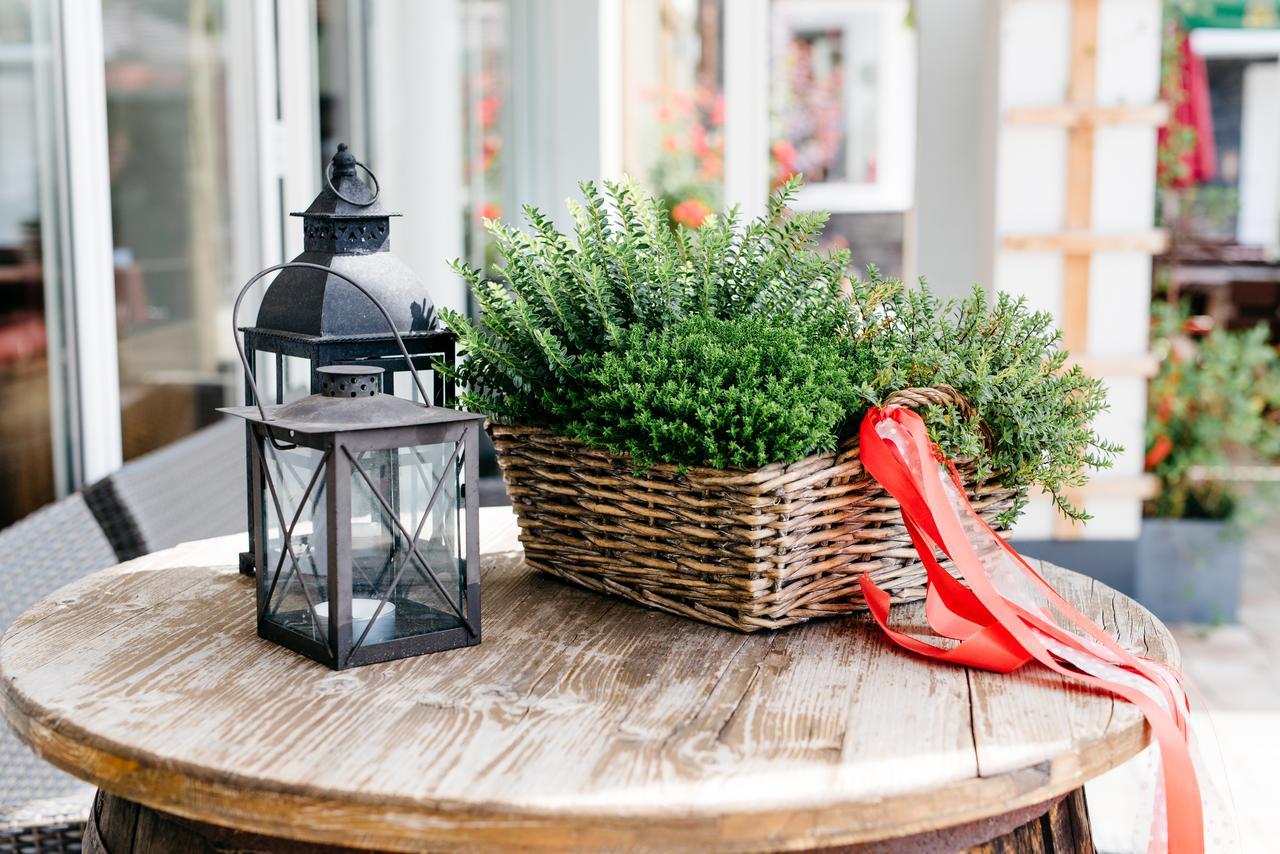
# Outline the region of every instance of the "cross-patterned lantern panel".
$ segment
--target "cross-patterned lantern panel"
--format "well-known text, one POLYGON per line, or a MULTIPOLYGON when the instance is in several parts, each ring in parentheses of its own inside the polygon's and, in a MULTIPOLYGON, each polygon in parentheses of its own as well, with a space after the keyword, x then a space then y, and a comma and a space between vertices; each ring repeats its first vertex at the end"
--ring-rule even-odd
MULTIPOLYGON (((456 336, 446 329, 405 332, 400 337, 412 360, 412 368, 401 355, 394 335, 310 335, 251 327, 241 329, 251 372, 267 405, 279 405, 302 396, 319 392, 319 369, 334 365, 357 363, 372 369, 381 368, 380 391, 432 406, 452 406, 456 395, 453 381, 434 369, 439 364, 453 366, 456 354, 456 336), (431 398, 423 401, 409 374, 413 368, 425 376, 431 398)), ((255 570, 252 517, 250 551, 241 556, 241 571, 251 576, 255 570)), ((254 405, 257 401, 247 388, 245 405, 254 405)))
POLYGON ((257 574, 259 634, 337 669, 479 643, 480 635, 477 514, 476 482, 479 417, 432 408, 438 423, 319 434, 288 433, 270 422, 253 424, 254 507, 258 566, 266 568, 257 574))

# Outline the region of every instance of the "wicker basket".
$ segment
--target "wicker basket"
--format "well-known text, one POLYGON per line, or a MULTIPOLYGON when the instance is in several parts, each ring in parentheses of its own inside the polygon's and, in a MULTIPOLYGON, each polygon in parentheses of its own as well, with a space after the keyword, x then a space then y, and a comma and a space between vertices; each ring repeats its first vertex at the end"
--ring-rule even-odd
MULTIPOLYGON (((922 597, 925 573, 903 525, 898 505, 861 467, 856 434, 833 452, 816 454, 789 465, 774 464, 753 470, 686 469, 682 474, 674 465, 656 465, 637 477, 630 458, 595 449, 538 427, 490 424, 489 429, 519 522, 527 565, 577 584, 701 621, 746 632, 788 626, 817 617, 845 614, 865 608, 856 579, 866 572, 899 603, 922 597)), ((988 522, 1011 507, 1015 494, 991 479, 975 484, 976 463, 957 460, 972 505, 988 522)), ((899 391, 886 402, 915 407, 932 404, 969 405, 952 387, 940 387, 899 391)))

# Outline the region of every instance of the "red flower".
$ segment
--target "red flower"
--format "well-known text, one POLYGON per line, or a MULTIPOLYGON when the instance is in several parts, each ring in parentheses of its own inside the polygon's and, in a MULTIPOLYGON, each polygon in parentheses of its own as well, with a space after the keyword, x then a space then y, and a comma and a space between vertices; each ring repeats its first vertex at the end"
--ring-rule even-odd
POLYGON ((483 136, 481 150, 480 170, 483 172, 488 172, 496 159, 501 149, 501 138, 492 134, 483 136))
POLYGON ((1213 318, 1205 315, 1196 315, 1187 318, 1183 326, 1184 333, 1190 335, 1201 335, 1206 334, 1212 330, 1214 326, 1214 322, 1213 318))
POLYGON ((662 143, 663 149, 669 153, 678 153, 680 150, 679 140, 673 135, 668 135, 663 139, 662 143))
POLYGON ((674 221, 692 229, 698 229, 712 212, 704 202, 696 198, 689 198, 674 206, 671 212, 671 216, 674 221))
POLYGON ((482 219, 496 220, 502 217, 502 208, 497 202, 488 202, 483 205, 480 212, 482 219))
POLYGON ((714 100, 709 119, 710 122, 713 127, 719 127, 723 125, 725 114, 725 100, 723 95, 717 95, 714 100))
POLYGON ((722 157, 717 151, 710 151, 704 158, 699 173, 699 178, 703 180, 716 180, 722 177, 723 173, 723 162, 722 157))
POLYGON ((709 151, 706 128, 699 124, 695 123, 690 126, 690 146, 694 154, 700 157, 705 156, 709 151))
POLYGON ((1148 451, 1145 458, 1144 465, 1145 469, 1149 471, 1154 469, 1170 455, 1174 448, 1173 444, 1170 438, 1166 436, 1159 436, 1148 451))
POLYGON ((501 106, 501 102, 499 98, 492 96, 481 98, 478 104, 478 111, 481 126, 485 128, 493 127, 501 106))
POLYGON ((772 185, 772 188, 776 189, 793 177, 799 174, 795 169, 784 166, 780 164, 772 185))
POLYGON ((784 169, 789 170, 793 169, 797 152, 793 144, 789 140, 781 139, 773 143, 771 151, 774 157, 784 169))

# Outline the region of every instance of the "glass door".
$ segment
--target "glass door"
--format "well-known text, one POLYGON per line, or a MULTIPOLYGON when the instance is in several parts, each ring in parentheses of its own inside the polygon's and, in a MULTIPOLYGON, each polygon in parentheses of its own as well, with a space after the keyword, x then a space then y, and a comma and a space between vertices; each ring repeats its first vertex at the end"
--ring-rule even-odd
POLYGON ((58 101, 53 87, 56 52, 49 4, 33 0, 0 0, 0 151, 5 152, 0 159, 0 528, 51 502, 74 478, 68 446, 69 415, 65 379, 66 363, 61 329, 62 247, 53 122, 58 101))
POLYGON ((252 166, 228 161, 227 76, 228 48, 224 4, 218 0, 103 0, 103 26, 121 401, 123 456, 127 460, 171 442, 213 421, 227 388, 220 338, 229 334, 219 320, 228 298, 231 249, 229 241, 230 171, 252 166))
POLYGON ((724 205, 724 165, 725 105, 722 57, 723 11, 719 0, 628 0, 624 3, 622 28, 626 39, 623 72, 623 164, 626 171, 663 199, 674 224, 697 228, 708 214, 724 205))

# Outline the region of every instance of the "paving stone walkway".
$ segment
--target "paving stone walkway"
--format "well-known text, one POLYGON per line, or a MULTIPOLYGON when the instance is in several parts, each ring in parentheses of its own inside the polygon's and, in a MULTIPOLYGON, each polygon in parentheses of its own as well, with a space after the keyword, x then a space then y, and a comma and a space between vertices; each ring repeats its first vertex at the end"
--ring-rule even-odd
MULTIPOLYGON (((1210 780, 1206 792, 1209 851, 1269 854, 1280 850, 1274 830, 1276 812, 1280 805, 1280 531, 1264 531, 1251 534, 1246 555, 1247 562, 1239 624, 1219 627, 1173 626, 1182 651, 1185 670, 1191 677, 1202 779, 1210 780)), ((1089 786, 1089 801, 1099 851, 1132 852, 1135 819, 1151 796, 1150 760, 1139 758, 1089 786)))

